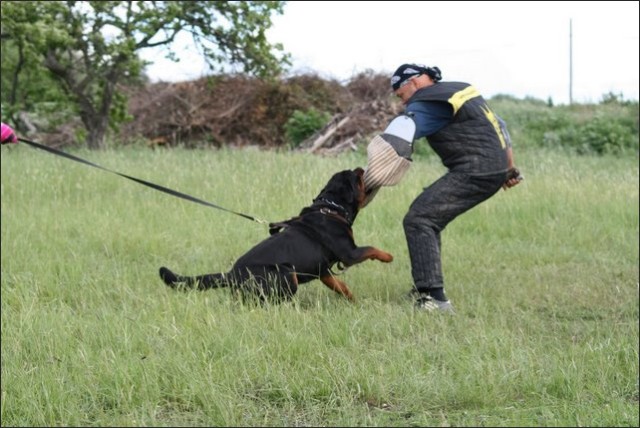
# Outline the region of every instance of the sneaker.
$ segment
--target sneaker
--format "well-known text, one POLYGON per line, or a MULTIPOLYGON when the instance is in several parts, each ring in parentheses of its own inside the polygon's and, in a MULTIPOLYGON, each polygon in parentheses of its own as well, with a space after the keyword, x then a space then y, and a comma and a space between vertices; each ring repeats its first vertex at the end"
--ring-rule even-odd
POLYGON ((453 307, 450 301, 440 301, 435 299, 428 295, 424 294, 420 294, 416 300, 414 305, 416 309, 420 310, 431 311, 437 310, 443 312, 454 313, 453 307))

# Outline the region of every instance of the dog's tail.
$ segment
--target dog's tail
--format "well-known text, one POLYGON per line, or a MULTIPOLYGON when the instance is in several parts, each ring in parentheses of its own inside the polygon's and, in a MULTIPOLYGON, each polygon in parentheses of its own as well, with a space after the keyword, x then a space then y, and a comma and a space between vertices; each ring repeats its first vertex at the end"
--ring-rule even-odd
POLYGON ((225 278, 225 275, 221 273, 207 274, 193 277, 178 275, 165 267, 160 267, 159 274, 164 283, 168 286, 175 289, 178 288, 204 290, 223 287, 227 287, 229 285, 225 278))

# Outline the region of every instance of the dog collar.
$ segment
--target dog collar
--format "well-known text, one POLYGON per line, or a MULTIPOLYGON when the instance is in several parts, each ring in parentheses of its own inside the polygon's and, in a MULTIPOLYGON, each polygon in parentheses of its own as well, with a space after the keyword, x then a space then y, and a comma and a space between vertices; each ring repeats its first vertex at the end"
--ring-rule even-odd
POLYGON ((323 198, 319 200, 338 209, 340 211, 333 210, 326 207, 322 207, 319 211, 323 214, 329 214, 338 216, 344 218, 347 222, 347 223, 351 224, 350 217, 349 219, 348 211, 341 205, 327 199, 323 198))

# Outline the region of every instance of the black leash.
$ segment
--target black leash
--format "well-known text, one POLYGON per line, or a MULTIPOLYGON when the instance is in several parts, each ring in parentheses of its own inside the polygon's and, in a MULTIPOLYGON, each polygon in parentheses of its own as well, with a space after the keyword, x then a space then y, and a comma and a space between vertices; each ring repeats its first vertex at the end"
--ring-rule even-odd
POLYGON ((262 224, 268 224, 268 222, 264 220, 228 209, 205 201, 194 197, 165 187, 115 171, 106 168, 88 161, 72 155, 44 145, 22 138, 18 138, 18 140, 31 146, 48 152, 60 156, 112 173, 136 182, 152 188, 186 200, 210 207, 222 210, 262 224))

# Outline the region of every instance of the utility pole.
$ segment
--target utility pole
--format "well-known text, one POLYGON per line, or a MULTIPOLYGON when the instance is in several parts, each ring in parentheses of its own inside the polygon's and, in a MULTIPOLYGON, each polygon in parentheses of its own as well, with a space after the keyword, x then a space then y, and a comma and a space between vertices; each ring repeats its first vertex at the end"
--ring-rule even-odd
POLYGON ((573 76, 573 72, 572 49, 572 19, 570 19, 569 26, 569 105, 573 104, 572 103, 572 94, 573 76))

